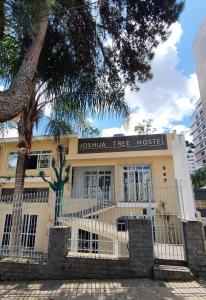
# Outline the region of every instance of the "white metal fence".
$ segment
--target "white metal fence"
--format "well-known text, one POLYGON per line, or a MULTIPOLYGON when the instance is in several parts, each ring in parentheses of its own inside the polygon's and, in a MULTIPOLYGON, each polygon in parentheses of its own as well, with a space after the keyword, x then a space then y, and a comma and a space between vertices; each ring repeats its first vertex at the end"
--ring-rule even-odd
POLYGON ((55 204, 46 192, 41 193, 33 193, 17 195, 6 195, 0 197, 0 257, 12 257, 31 258, 37 260, 45 260, 47 257, 48 239, 49 229, 54 223, 54 206, 55 204))
POLYGON ((70 227, 70 236, 68 242, 68 256, 75 256, 99 258, 112 258, 117 259, 123 257, 128 257, 128 218, 151 218, 152 222, 152 229, 154 248, 154 257, 162 259, 184 259, 184 242, 183 238, 181 216, 179 206, 181 199, 181 187, 175 183, 153 184, 149 181, 136 183, 132 187, 128 198, 124 195, 128 193, 128 187, 116 187, 115 191, 113 186, 93 188, 76 187, 69 192, 65 192, 64 197, 60 194, 36 193, 17 196, 9 195, 0 197, 0 257, 9 256, 27 257, 39 260, 46 259, 47 255, 49 228, 54 225, 59 226, 65 225, 70 227))

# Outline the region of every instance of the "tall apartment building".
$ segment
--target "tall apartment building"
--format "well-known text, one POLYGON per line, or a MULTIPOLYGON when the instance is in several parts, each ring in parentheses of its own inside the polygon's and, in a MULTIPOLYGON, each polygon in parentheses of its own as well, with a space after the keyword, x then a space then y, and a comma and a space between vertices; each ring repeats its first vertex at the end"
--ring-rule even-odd
POLYGON ((195 148, 195 152, 197 167, 200 167, 206 164, 206 122, 205 124, 206 118, 206 106, 204 110, 203 107, 203 102, 200 98, 196 104, 196 109, 191 118, 191 128, 193 137, 193 141, 195 148))
POLYGON ((200 93, 200 98, 196 105, 196 109, 194 113, 191 118, 191 124, 194 146, 195 144, 195 151, 197 162, 197 166, 200 167, 206 164, 206 106, 206 61, 205 57, 206 47, 206 17, 196 37, 193 45, 193 49, 196 63, 196 70, 197 74, 200 93))
POLYGON ((197 166, 195 153, 195 149, 188 147, 187 150, 187 158, 188 162, 189 170, 191 174, 195 172, 197 170, 197 166))

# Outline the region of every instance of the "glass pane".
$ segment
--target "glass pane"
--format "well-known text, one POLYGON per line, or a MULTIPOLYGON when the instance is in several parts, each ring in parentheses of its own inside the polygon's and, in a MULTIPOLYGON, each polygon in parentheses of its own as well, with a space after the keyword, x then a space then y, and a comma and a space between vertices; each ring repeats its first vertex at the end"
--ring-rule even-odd
POLYGON ((40 155, 39 158, 39 168, 49 168, 50 166, 51 157, 50 153, 49 155, 47 155, 43 154, 45 155, 40 155))
POLYGON ((18 156, 17 152, 16 154, 10 154, 8 158, 8 168, 12 169, 16 168, 18 156))

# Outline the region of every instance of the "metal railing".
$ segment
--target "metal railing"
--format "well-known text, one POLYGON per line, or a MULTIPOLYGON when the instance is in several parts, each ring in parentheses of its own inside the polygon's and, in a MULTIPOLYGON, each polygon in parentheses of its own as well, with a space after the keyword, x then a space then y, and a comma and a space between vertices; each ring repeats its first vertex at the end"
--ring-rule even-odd
POLYGON ((17 197, 11 195, 1 196, 0 201, 0 256, 3 257, 7 256, 28 257, 33 259, 42 260, 46 259, 47 255, 49 228, 54 225, 70 227, 70 237, 68 241, 68 255, 98 258, 115 258, 128 257, 128 244, 129 242, 127 222, 128 218, 151 218, 154 248, 154 257, 166 259, 184 259, 184 243, 181 218, 179 207, 181 200, 180 186, 175 183, 155 184, 151 185, 148 181, 146 188, 144 187, 144 193, 140 192, 142 184, 138 184, 135 189, 131 191, 130 195, 134 194, 134 201, 120 201, 123 192, 121 187, 116 187, 116 202, 115 200, 114 187, 110 187, 99 191, 99 188, 94 190, 79 188, 72 189, 71 193, 59 194, 54 194, 42 193, 24 194, 17 197))
POLYGON ((55 202, 53 197, 49 196, 47 192, 43 192, 41 193, 33 193, 13 195, 5 195, 0 197, 0 257, 9 257, 28 258, 40 261, 43 261, 47 259, 48 237, 50 227, 54 225, 54 216, 55 202))
POLYGON ((47 192, 39 192, 37 193, 30 193, 18 194, 14 196, 14 195, 13 194, 3 195, 0 196, 0 203, 6 203, 10 204, 14 201, 14 197, 17 199, 22 200, 24 202, 38 202, 36 203, 43 202, 48 202, 49 197, 49 193, 47 192))
POLYGON ((92 187, 74 186, 71 190, 71 198, 78 199, 97 199, 100 201, 106 201, 106 200, 111 202, 114 201, 114 186, 101 186, 103 187, 98 186, 92 187))

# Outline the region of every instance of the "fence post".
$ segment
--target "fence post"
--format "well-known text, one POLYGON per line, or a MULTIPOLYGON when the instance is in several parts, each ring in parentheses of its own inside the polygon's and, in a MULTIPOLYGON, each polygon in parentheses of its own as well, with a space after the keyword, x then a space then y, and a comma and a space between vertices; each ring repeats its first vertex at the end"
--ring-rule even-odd
POLYGON ((48 256, 49 262, 53 263, 61 261, 67 256, 68 252, 68 240, 70 233, 70 228, 68 227, 52 227, 51 229, 50 227, 49 237, 48 252, 48 256))
POLYGON ((183 227, 185 242, 185 248, 187 263, 189 267, 194 274, 198 276, 206 276, 206 259, 205 244, 205 240, 204 236, 202 223, 197 221, 190 221, 186 222, 183 222, 183 227))
POLYGON ((153 255, 153 248, 152 231, 152 227, 151 220, 147 219, 128 219, 129 239, 129 257, 130 267, 137 277, 152 277, 152 270, 154 262, 153 255))

